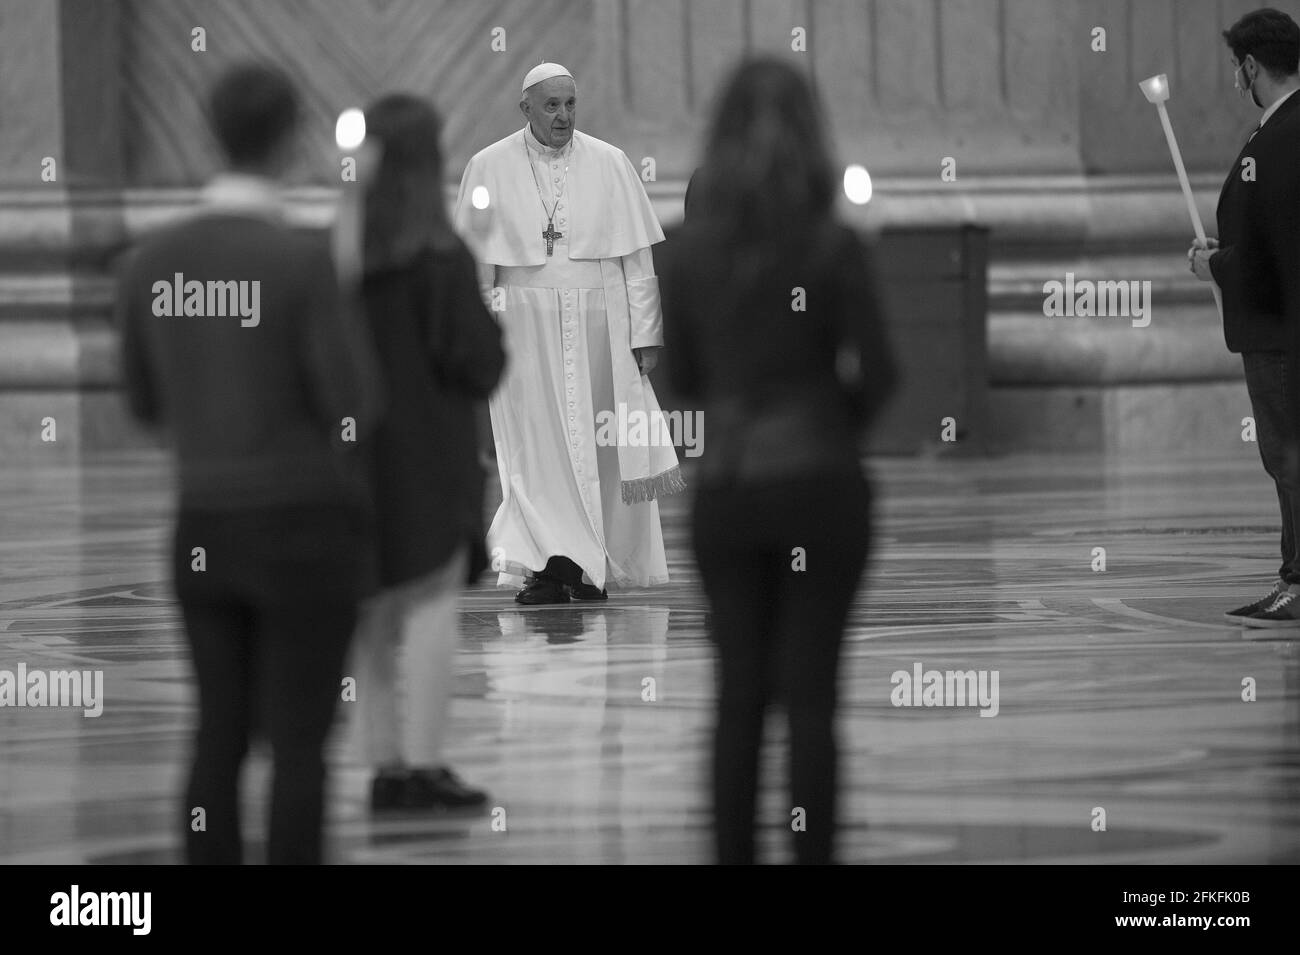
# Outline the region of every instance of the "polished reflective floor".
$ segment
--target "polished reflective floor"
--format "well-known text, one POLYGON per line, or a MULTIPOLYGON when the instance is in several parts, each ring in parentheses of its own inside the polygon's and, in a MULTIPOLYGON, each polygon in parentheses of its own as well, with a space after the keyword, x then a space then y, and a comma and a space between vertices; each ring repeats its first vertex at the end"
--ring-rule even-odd
MULTIPOLYGON (((1097 457, 935 458, 877 461, 880 529, 874 563, 850 618, 842 685, 843 821, 840 856, 845 862, 1300 863, 1300 645, 1285 631, 1256 642, 1222 622, 1221 611, 1262 595, 1276 570, 1276 503, 1251 444, 1237 460, 1116 462, 1097 457), (892 673, 920 669, 998 672, 998 714, 986 719, 972 706, 894 706, 892 673)), ((504 591, 479 586, 463 598, 450 762, 467 780, 491 791, 493 813, 372 820, 365 805, 368 776, 338 736, 329 826, 331 859, 348 863, 660 863, 709 861, 706 760, 713 676, 705 604, 687 546, 689 500, 683 496, 662 508, 673 583, 660 589, 613 593, 607 604, 523 609, 504 591)), ((0 707, 0 862, 171 862, 179 860, 175 815, 194 710, 186 651, 163 569, 170 485, 160 457, 145 453, 50 467, 6 467, 0 479, 0 670, 103 670, 105 705, 98 719, 72 709, 0 707)), ((783 784, 782 725, 770 720, 761 821, 764 859, 788 859, 791 815, 783 784)), ((245 773, 248 838, 256 859, 267 773, 260 750, 245 773)))

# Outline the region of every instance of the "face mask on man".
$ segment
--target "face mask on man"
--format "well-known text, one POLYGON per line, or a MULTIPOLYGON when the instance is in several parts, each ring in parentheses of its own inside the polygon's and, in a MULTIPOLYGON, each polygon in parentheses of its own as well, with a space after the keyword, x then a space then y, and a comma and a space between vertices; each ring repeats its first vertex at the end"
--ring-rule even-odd
POLYGON ((1262 108, 1262 104, 1258 98, 1257 94, 1254 88, 1254 79, 1244 73, 1244 69, 1245 63, 1243 62, 1236 67, 1234 71, 1234 87, 1237 91, 1240 98, 1244 93, 1249 92, 1252 101, 1256 107, 1262 108), (1245 76, 1247 82, 1244 88, 1240 83, 1238 75, 1245 76))

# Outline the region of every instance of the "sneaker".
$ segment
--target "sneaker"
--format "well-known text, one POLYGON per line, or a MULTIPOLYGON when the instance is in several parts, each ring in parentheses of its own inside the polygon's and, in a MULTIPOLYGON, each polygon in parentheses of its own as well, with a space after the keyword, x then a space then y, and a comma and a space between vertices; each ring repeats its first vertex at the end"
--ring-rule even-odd
POLYGON ((448 767, 440 767, 433 769, 399 770, 386 770, 377 775, 372 782, 371 806, 372 812, 399 810, 441 810, 478 808, 486 804, 489 796, 486 792, 469 787, 448 767))
POLYGON ((1251 628, 1281 629, 1286 628, 1300 628, 1300 593, 1287 590, 1277 596, 1267 608, 1243 620, 1244 626, 1251 628))
POLYGON ((1287 585, 1280 579, 1275 584, 1272 590, 1264 597, 1251 604, 1224 613, 1226 621, 1240 625, 1245 625, 1246 618, 1252 617, 1267 608, 1283 593, 1287 591, 1287 585))

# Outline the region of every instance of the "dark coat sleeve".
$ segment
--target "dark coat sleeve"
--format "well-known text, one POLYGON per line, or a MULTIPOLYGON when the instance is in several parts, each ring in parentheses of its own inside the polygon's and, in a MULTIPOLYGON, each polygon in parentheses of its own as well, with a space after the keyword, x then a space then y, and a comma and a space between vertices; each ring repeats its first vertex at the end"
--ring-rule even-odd
POLYGON ((354 419, 360 432, 365 435, 378 420, 382 411, 382 381, 372 335, 363 318, 362 304, 358 296, 341 290, 327 244, 305 239, 307 245, 301 258, 302 266, 298 287, 303 291, 299 313, 299 354, 304 367, 313 409, 317 418, 336 435, 340 434, 340 423, 346 416, 354 419))
MULTIPOLYGON (((1237 215, 1245 227, 1233 246, 1219 248, 1209 260, 1211 272, 1223 292, 1226 305, 1245 300, 1266 303, 1270 311, 1275 308, 1287 324, 1291 334, 1293 348, 1300 344, 1300 168, 1296 164, 1298 158, 1296 136, 1290 136, 1256 154, 1255 181, 1239 183, 1235 191, 1244 206, 1237 215)), ((1300 128, 1296 120, 1288 116, 1288 130, 1300 128)), ((1242 175, 1239 167, 1233 174, 1242 175)))
POLYGON ((425 317, 430 358, 436 373, 445 386, 454 388, 473 398, 486 399, 494 391, 504 370, 506 359, 500 327, 483 302, 478 285, 475 263, 467 249, 462 248, 440 269, 428 261, 425 274, 433 286, 430 300, 436 305, 425 317))
POLYGON ((841 345, 841 354, 858 373, 842 373, 841 379, 851 397, 860 424, 864 427, 870 424, 892 394, 897 382, 897 369, 885 329, 884 299, 875 269, 873 250, 854 233, 848 232, 839 254, 835 277, 835 303, 834 320, 841 345))
MULTIPOLYGON (((1262 260, 1253 229, 1249 229, 1230 245, 1221 245, 1209 258, 1209 267, 1215 282, 1221 290, 1226 308, 1235 312, 1245 309, 1246 291, 1259 280, 1250 273, 1261 265, 1262 260)), ((1247 222, 1258 222, 1257 204, 1258 190, 1237 190, 1235 200, 1245 206, 1235 212, 1247 222)), ((1221 235, 1224 229, 1220 226, 1221 235)))
POLYGON ((137 254, 127 253, 119 264, 116 296, 114 306, 114 323, 120 335, 121 368, 128 407, 132 415, 141 422, 152 425, 161 424, 162 412, 159 396, 160 387, 150 354, 146 331, 144 325, 147 316, 151 314, 151 305, 143 306, 150 311, 143 311, 138 295, 140 282, 137 266, 137 254))
POLYGON ((672 234, 656 250, 656 270, 659 280, 665 347, 668 353, 669 377, 672 391, 681 398, 694 399, 701 397, 704 387, 699 361, 699 347, 693 322, 694 314, 690 307, 690 280, 686 273, 681 249, 684 239, 680 234, 672 234))
POLYGON ((1300 343, 1300 164, 1300 119, 1294 118, 1294 111, 1288 127, 1296 132, 1281 148, 1271 150, 1265 162, 1260 163, 1258 172, 1266 189, 1258 210, 1263 220, 1262 239, 1259 252, 1274 282, 1281 314, 1291 333, 1293 349, 1300 343))

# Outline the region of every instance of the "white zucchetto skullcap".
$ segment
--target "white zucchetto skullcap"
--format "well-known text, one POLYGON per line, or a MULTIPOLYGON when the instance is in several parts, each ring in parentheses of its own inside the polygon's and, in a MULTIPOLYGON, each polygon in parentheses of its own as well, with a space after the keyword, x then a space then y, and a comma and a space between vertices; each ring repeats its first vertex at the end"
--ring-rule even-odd
POLYGON ((571 73, 565 67, 556 63, 544 62, 530 70, 523 80, 522 91, 525 91, 532 86, 547 79, 559 76, 573 78, 571 73))

